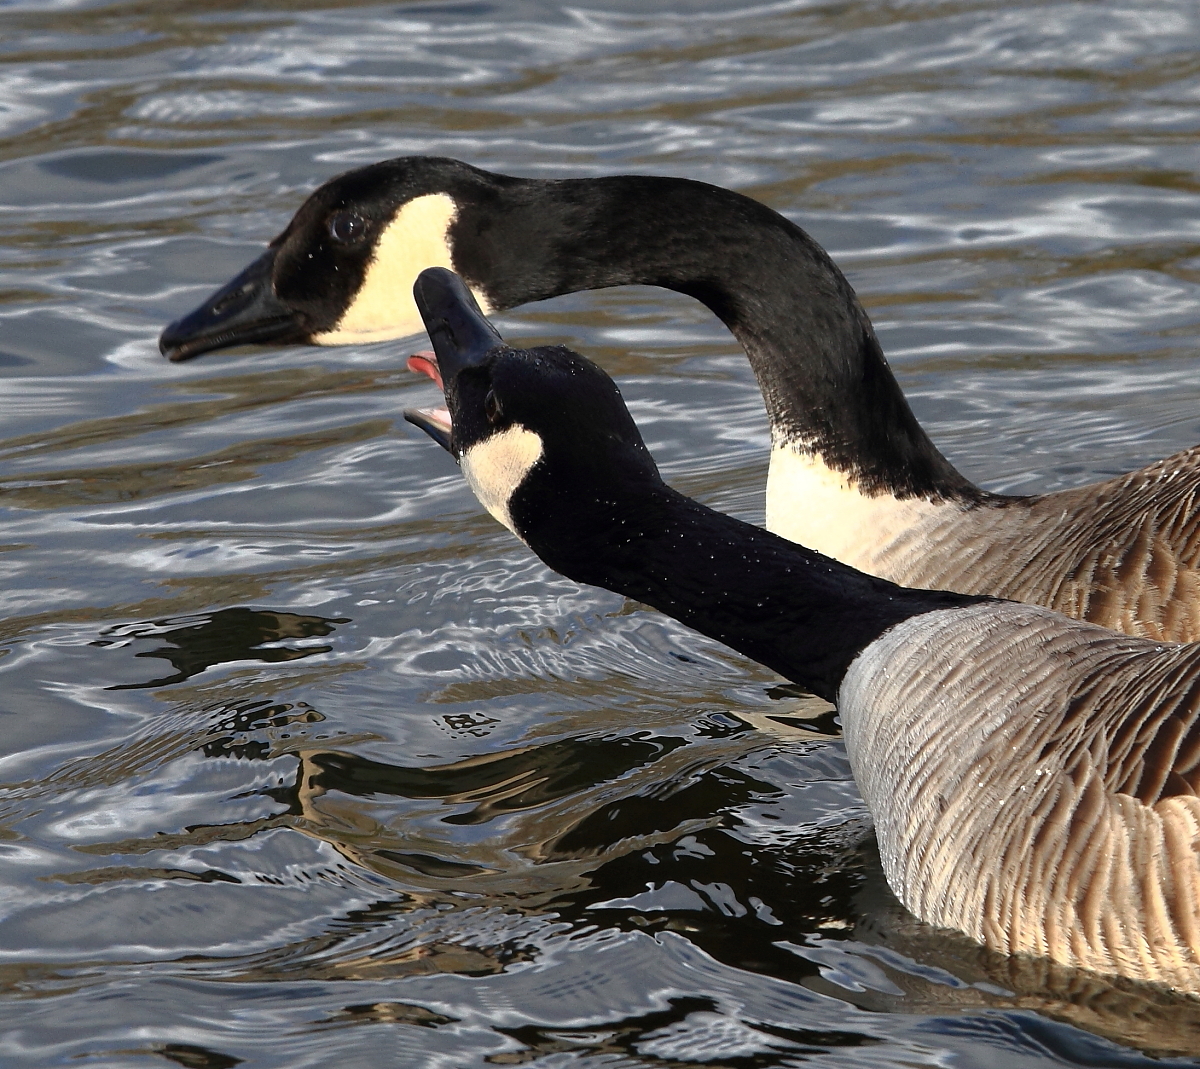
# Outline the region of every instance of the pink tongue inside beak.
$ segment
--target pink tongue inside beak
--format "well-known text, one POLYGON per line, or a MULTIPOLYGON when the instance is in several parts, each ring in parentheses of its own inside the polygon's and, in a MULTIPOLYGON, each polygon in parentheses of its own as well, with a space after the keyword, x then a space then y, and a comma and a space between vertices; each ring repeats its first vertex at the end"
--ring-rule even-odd
POLYGON ((425 375, 434 381, 438 387, 444 391, 444 385, 438 365, 436 356, 433 351, 422 351, 409 356, 407 362, 408 369, 414 372, 425 375))
MULTIPOLYGON (((422 351, 409 356, 407 362, 408 370, 429 376, 444 393, 444 385, 435 353, 431 351, 422 351)), ((448 436, 452 427, 452 421, 448 409, 444 407, 417 410, 439 425, 448 436)))

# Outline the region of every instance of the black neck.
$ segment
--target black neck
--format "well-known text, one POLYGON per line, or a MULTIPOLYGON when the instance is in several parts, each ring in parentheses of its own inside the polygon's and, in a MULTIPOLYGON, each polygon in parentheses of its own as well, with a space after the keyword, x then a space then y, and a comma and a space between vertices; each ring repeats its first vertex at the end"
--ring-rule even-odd
POLYGON ((732 191, 682 179, 634 176, 558 181, 508 179, 476 172, 485 181, 472 190, 452 230, 455 266, 500 309, 569 292, 627 284, 657 285, 690 295, 708 306, 743 344, 761 387, 775 440, 810 448, 830 467, 850 475, 865 491, 975 502, 986 497, 941 455, 914 417, 884 357, 869 319, 848 282, 823 249, 798 227, 764 205, 732 191))
POLYGON ((898 622, 921 613, 993 600, 948 592, 911 590, 868 575, 766 531, 714 511, 660 483, 618 487, 612 494, 600 491, 581 511, 577 487, 559 488, 535 469, 510 501, 510 513, 523 538, 544 562, 563 575, 643 601, 832 701, 850 663, 868 645, 898 622))

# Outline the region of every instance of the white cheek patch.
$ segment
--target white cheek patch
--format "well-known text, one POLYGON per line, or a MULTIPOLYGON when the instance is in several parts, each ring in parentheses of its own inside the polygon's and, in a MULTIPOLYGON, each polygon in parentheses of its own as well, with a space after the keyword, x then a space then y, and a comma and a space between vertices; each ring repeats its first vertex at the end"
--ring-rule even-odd
MULTIPOLYGON (((361 287, 336 325, 329 331, 313 335, 312 339, 316 344, 329 345, 388 340, 423 332, 424 326, 413 297, 413 284, 422 270, 436 266, 453 269, 448 233, 458 211, 454 201, 448 194, 432 194, 416 198, 402 205, 377 241, 361 287)), ((487 314, 493 311, 482 294, 473 290, 482 311, 487 314)))
POLYGON ((523 427, 516 425, 471 447, 461 456, 461 466, 470 488, 491 515, 520 538, 520 533, 515 529, 508 507, 511 497, 543 454, 543 443, 541 437, 523 427))

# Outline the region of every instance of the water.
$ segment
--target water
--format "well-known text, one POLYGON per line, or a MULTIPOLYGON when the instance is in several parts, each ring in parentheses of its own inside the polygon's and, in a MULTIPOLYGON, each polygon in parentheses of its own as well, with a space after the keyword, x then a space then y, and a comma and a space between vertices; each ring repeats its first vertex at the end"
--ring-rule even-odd
MULTIPOLYGON (((776 1066, 1020 1066, 1189 1064, 1200 1047, 1200 1008, 1144 989, 998 958, 912 921, 890 897, 833 722, 757 666, 655 614, 551 575, 478 508, 449 458, 399 418, 435 391, 403 368, 406 344, 221 355, 170 366, 156 352, 157 331, 241 268, 323 178, 361 163, 404 153, 439 153, 524 176, 675 173, 739 188, 788 214, 828 247, 863 296, 912 405, 945 453, 983 485, 1012 492, 1069 487, 1200 442, 1196 299, 1200 273, 1200 12, 1181 2, 632 3, 464 2, 82 3, 0 2, 0 569, 0 1058, 6 1066, 776 1066)), ((668 479, 712 505, 761 523, 766 423, 749 365, 702 307, 669 292, 631 288, 562 298, 499 317, 513 341, 565 341, 615 373, 668 479)))

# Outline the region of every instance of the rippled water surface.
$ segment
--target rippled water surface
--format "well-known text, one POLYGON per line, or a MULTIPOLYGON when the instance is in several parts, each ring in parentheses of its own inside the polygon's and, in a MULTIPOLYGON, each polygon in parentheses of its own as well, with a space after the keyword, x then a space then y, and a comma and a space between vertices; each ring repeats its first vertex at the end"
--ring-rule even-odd
MULTIPOLYGON (((890 896, 832 718, 753 663, 619 598, 554 577, 476 506, 448 457, 399 418, 435 391, 403 367, 412 344, 229 353, 173 367, 157 355, 156 333, 252 258, 319 180, 394 154, 441 153, 516 175, 567 176, 634 171, 705 178, 760 198, 806 227, 840 262, 865 301, 911 402, 945 454, 987 487, 1026 491, 1078 484, 1200 442, 1197 295, 1200 278, 1200 8, 1180 2, 630 2, 226 2, 0 2, 0 605, 0 1061, 7 1066, 886 1066, 1020 1066, 1186 1064, 1200 1049, 1200 1005, 996 958, 912 921, 890 896)), ((559 298, 499 318, 513 341, 560 340, 597 358, 616 376, 669 480, 709 503, 760 523, 768 437, 758 390, 740 349, 701 305, 661 290, 631 288, 559 298)))

